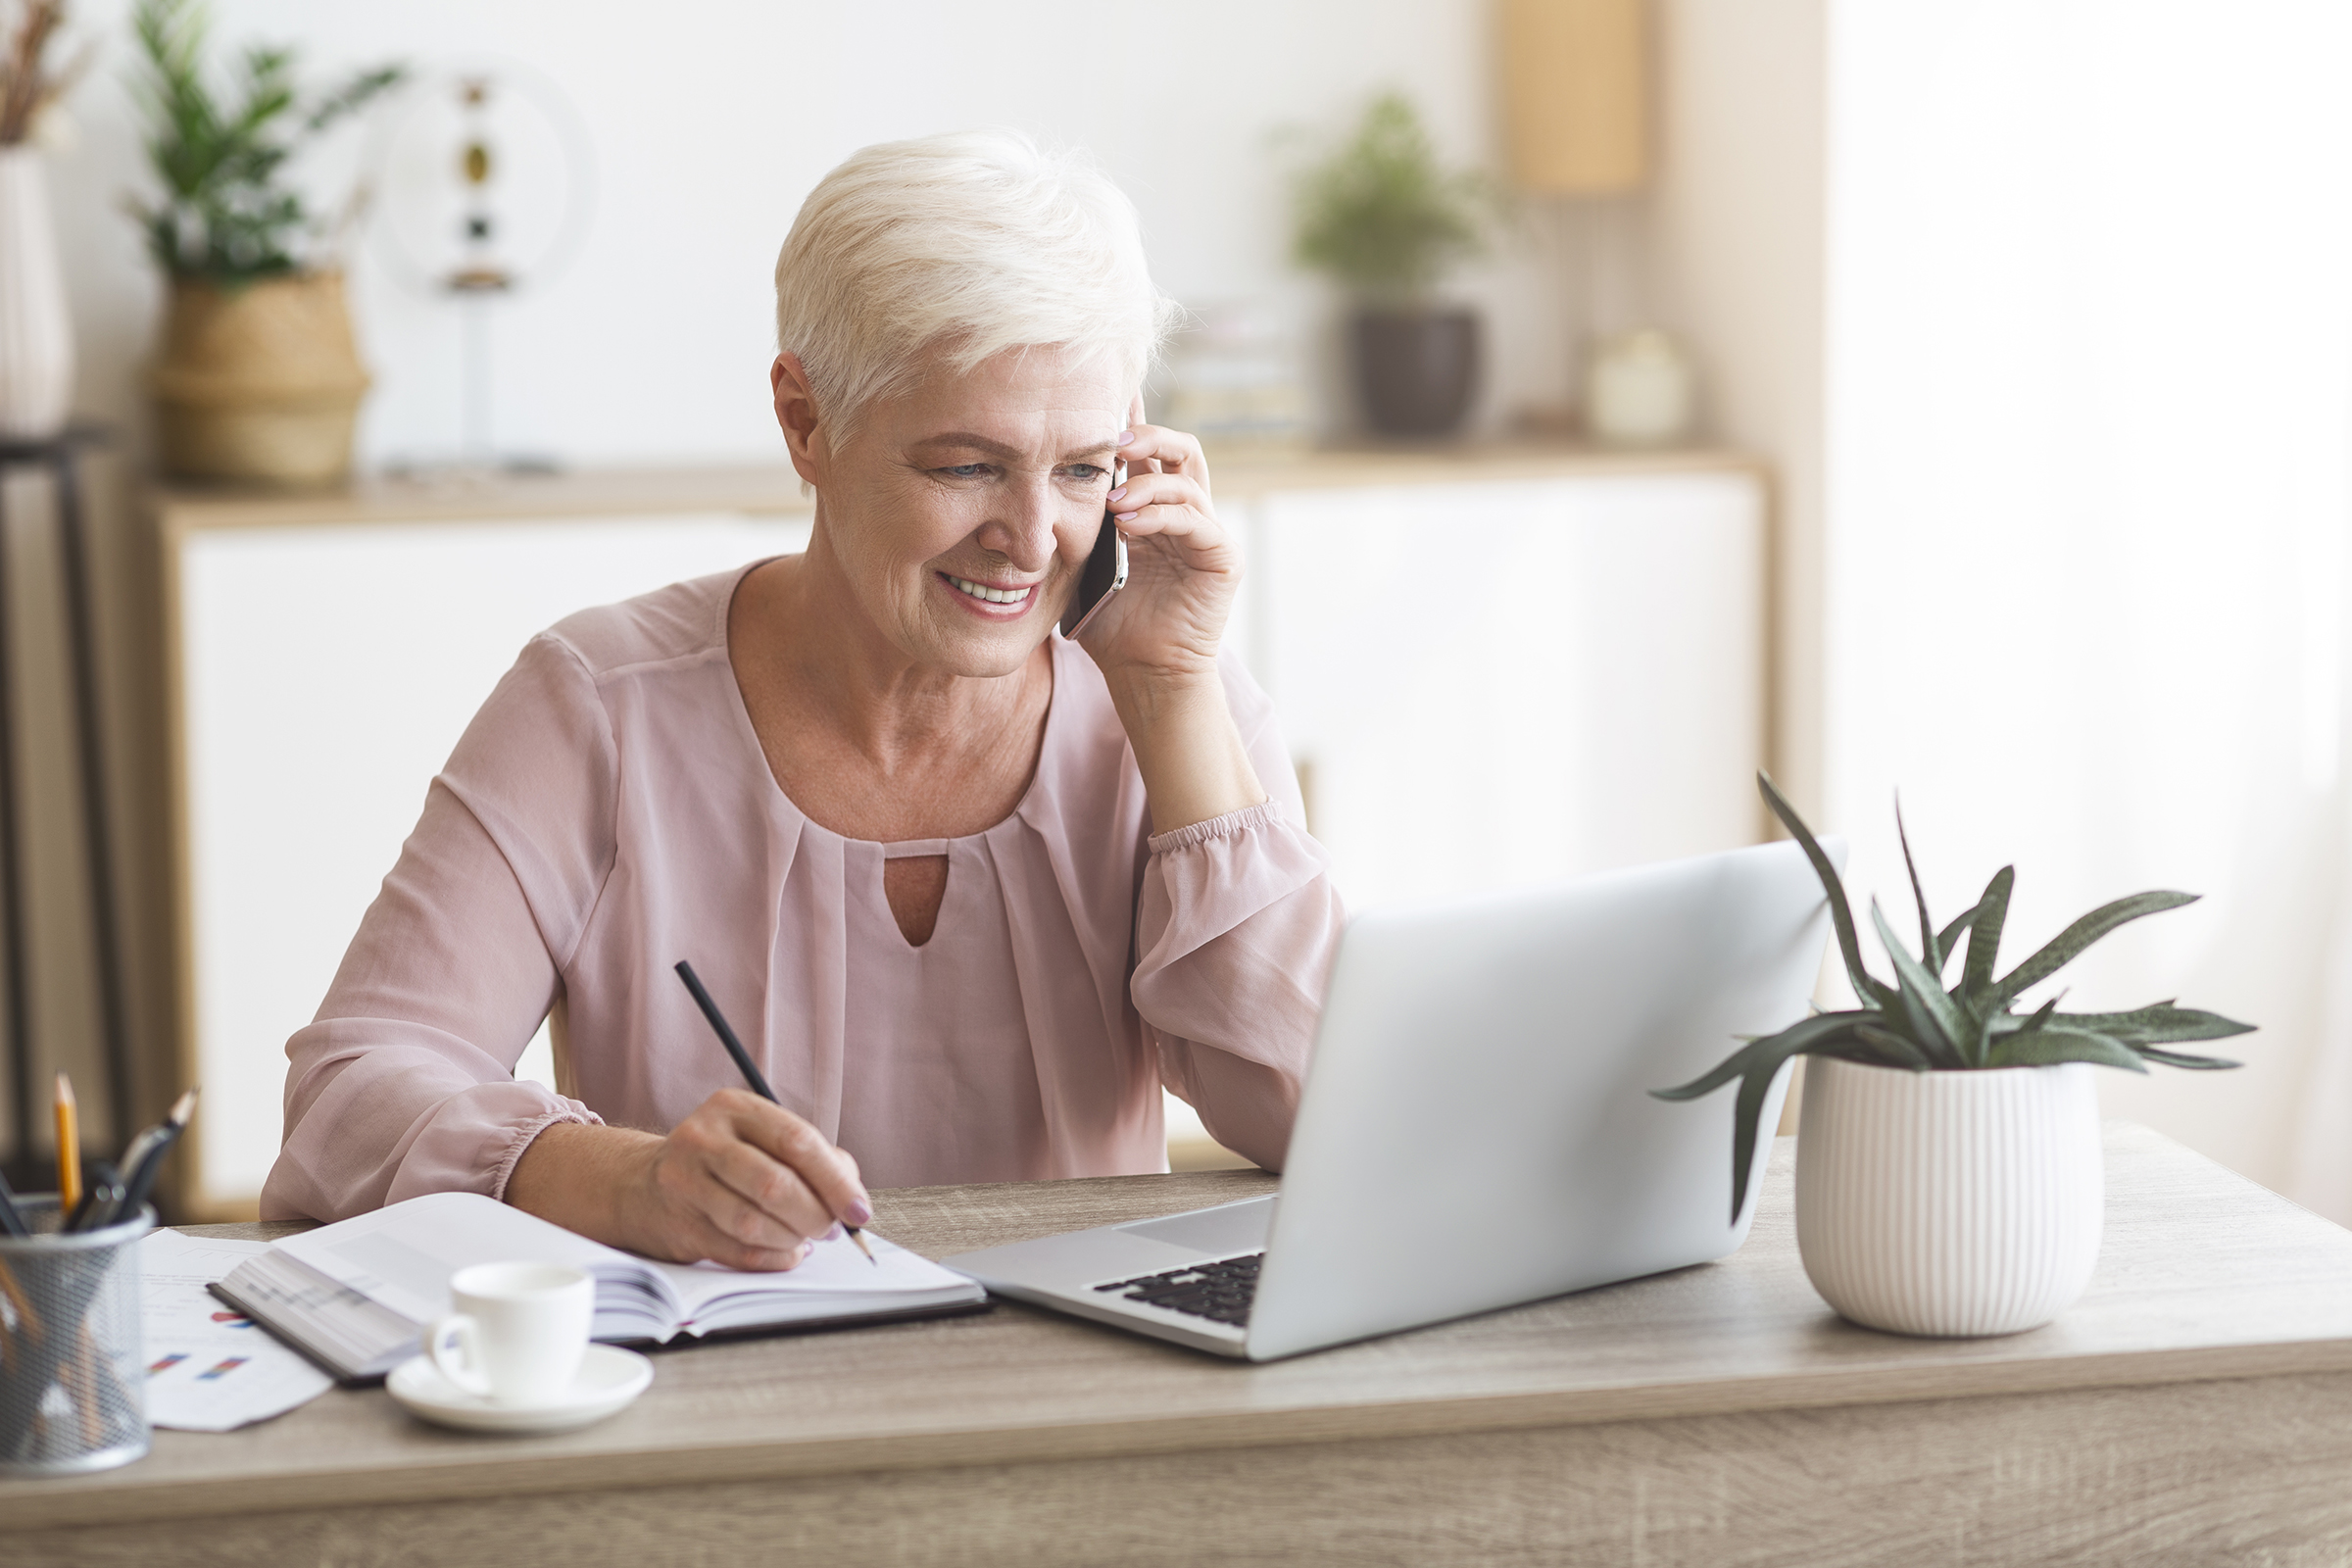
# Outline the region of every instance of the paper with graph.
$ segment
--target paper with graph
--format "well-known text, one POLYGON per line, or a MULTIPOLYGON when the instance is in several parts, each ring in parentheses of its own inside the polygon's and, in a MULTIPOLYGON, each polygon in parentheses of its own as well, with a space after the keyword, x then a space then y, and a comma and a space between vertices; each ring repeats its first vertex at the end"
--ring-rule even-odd
POLYGON ((249 1258, 268 1250, 267 1243, 186 1236, 172 1230, 157 1230, 141 1242, 142 1319, 148 1417, 154 1426, 203 1432, 225 1432, 281 1414, 311 1400, 333 1386, 333 1379, 210 1293, 208 1286, 249 1258))

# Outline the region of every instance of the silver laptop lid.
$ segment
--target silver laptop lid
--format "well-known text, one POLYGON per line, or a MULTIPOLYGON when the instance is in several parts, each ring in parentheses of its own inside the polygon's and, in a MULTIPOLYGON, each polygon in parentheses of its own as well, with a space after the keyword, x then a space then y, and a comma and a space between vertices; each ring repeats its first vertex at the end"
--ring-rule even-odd
MULTIPOLYGON (((1680 1104, 1647 1094, 1694 1078, 1735 1050, 1738 1036, 1771 1033, 1803 1016, 1825 948, 1829 913, 1819 885, 1796 845, 1783 843, 1615 873, 1523 894, 1367 913, 1350 923, 1334 966, 1249 1331, 1247 1355, 1261 1360, 1719 1257, 1739 1248, 1752 1212, 1730 1216, 1733 1092, 1680 1104)), ((1786 1079, 1768 1097, 1762 1126, 1777 1123, 1786 1079)), ((1771 1148, 1759 1139, 1756 1175, 1771 1148)))

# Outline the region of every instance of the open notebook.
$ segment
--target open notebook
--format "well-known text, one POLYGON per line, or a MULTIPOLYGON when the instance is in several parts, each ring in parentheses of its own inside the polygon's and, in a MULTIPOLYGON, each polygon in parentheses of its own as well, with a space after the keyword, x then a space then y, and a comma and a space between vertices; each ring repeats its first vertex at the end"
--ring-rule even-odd
POLYGON ((816 1243, 804 1263, 789 1272, 758 1273, 651 1261, 589 1240, 479 1194, 447 1193, 424 1196, 277 1242, 211 1287, 223 1300, 271 1329, 343 1382, 373 1382, 418 1351, 423 1326, 452 1310, 447 1281, 459 1269, 478 1262, 523 1260, 569 1264, 596 1279, 595 1340, 627 1344, 665 1343, 678 1337, 817 1329, 978 1310, 987 1304, 982 1287, 865 1231, 876 1259, 870 1264, 846 1238, 816 1243))

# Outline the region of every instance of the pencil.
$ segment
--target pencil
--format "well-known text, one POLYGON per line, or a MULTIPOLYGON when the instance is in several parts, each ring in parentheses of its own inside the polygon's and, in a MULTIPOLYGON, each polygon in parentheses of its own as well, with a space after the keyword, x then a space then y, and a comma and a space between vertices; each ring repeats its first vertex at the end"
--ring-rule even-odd
MULTIPOLYGON (((688 962, 681 959, 674 967, 702 1012, 753 1091, 771 1103, 780 1103, 760 1070, 688 962)), ((843 1229, 870 1263, 879 1264, 858 1228, 844 1222, 843 1229)))
POLYGON ((121 1176, 116 1166, 100 1157, 89 1162, 80 1200, 69 1213, 63 1227, 66 1233, 76 1233, 104 1228, 122 1196, 121 1176))
POLYGON ((59 1207, 61 1217, 71 1214, 80 1198, 82 1188, 77 1127, 77 1108, 74 1089, 67 1074, 61 1070, 56 1075, 55 1101, 59 1207))

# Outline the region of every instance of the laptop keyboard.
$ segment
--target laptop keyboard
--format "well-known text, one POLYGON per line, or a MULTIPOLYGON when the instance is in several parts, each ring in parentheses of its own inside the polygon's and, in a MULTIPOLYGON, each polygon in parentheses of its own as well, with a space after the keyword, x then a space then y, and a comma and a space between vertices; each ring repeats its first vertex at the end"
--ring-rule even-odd
POLYGON ((1263 1253, 1259 1252, 1205 1263, 1094 1287, 1098 1292, 1121 1292, 1123 1299, 1143 1302, 1239 1327, 1249 1319, 1263 1253))

